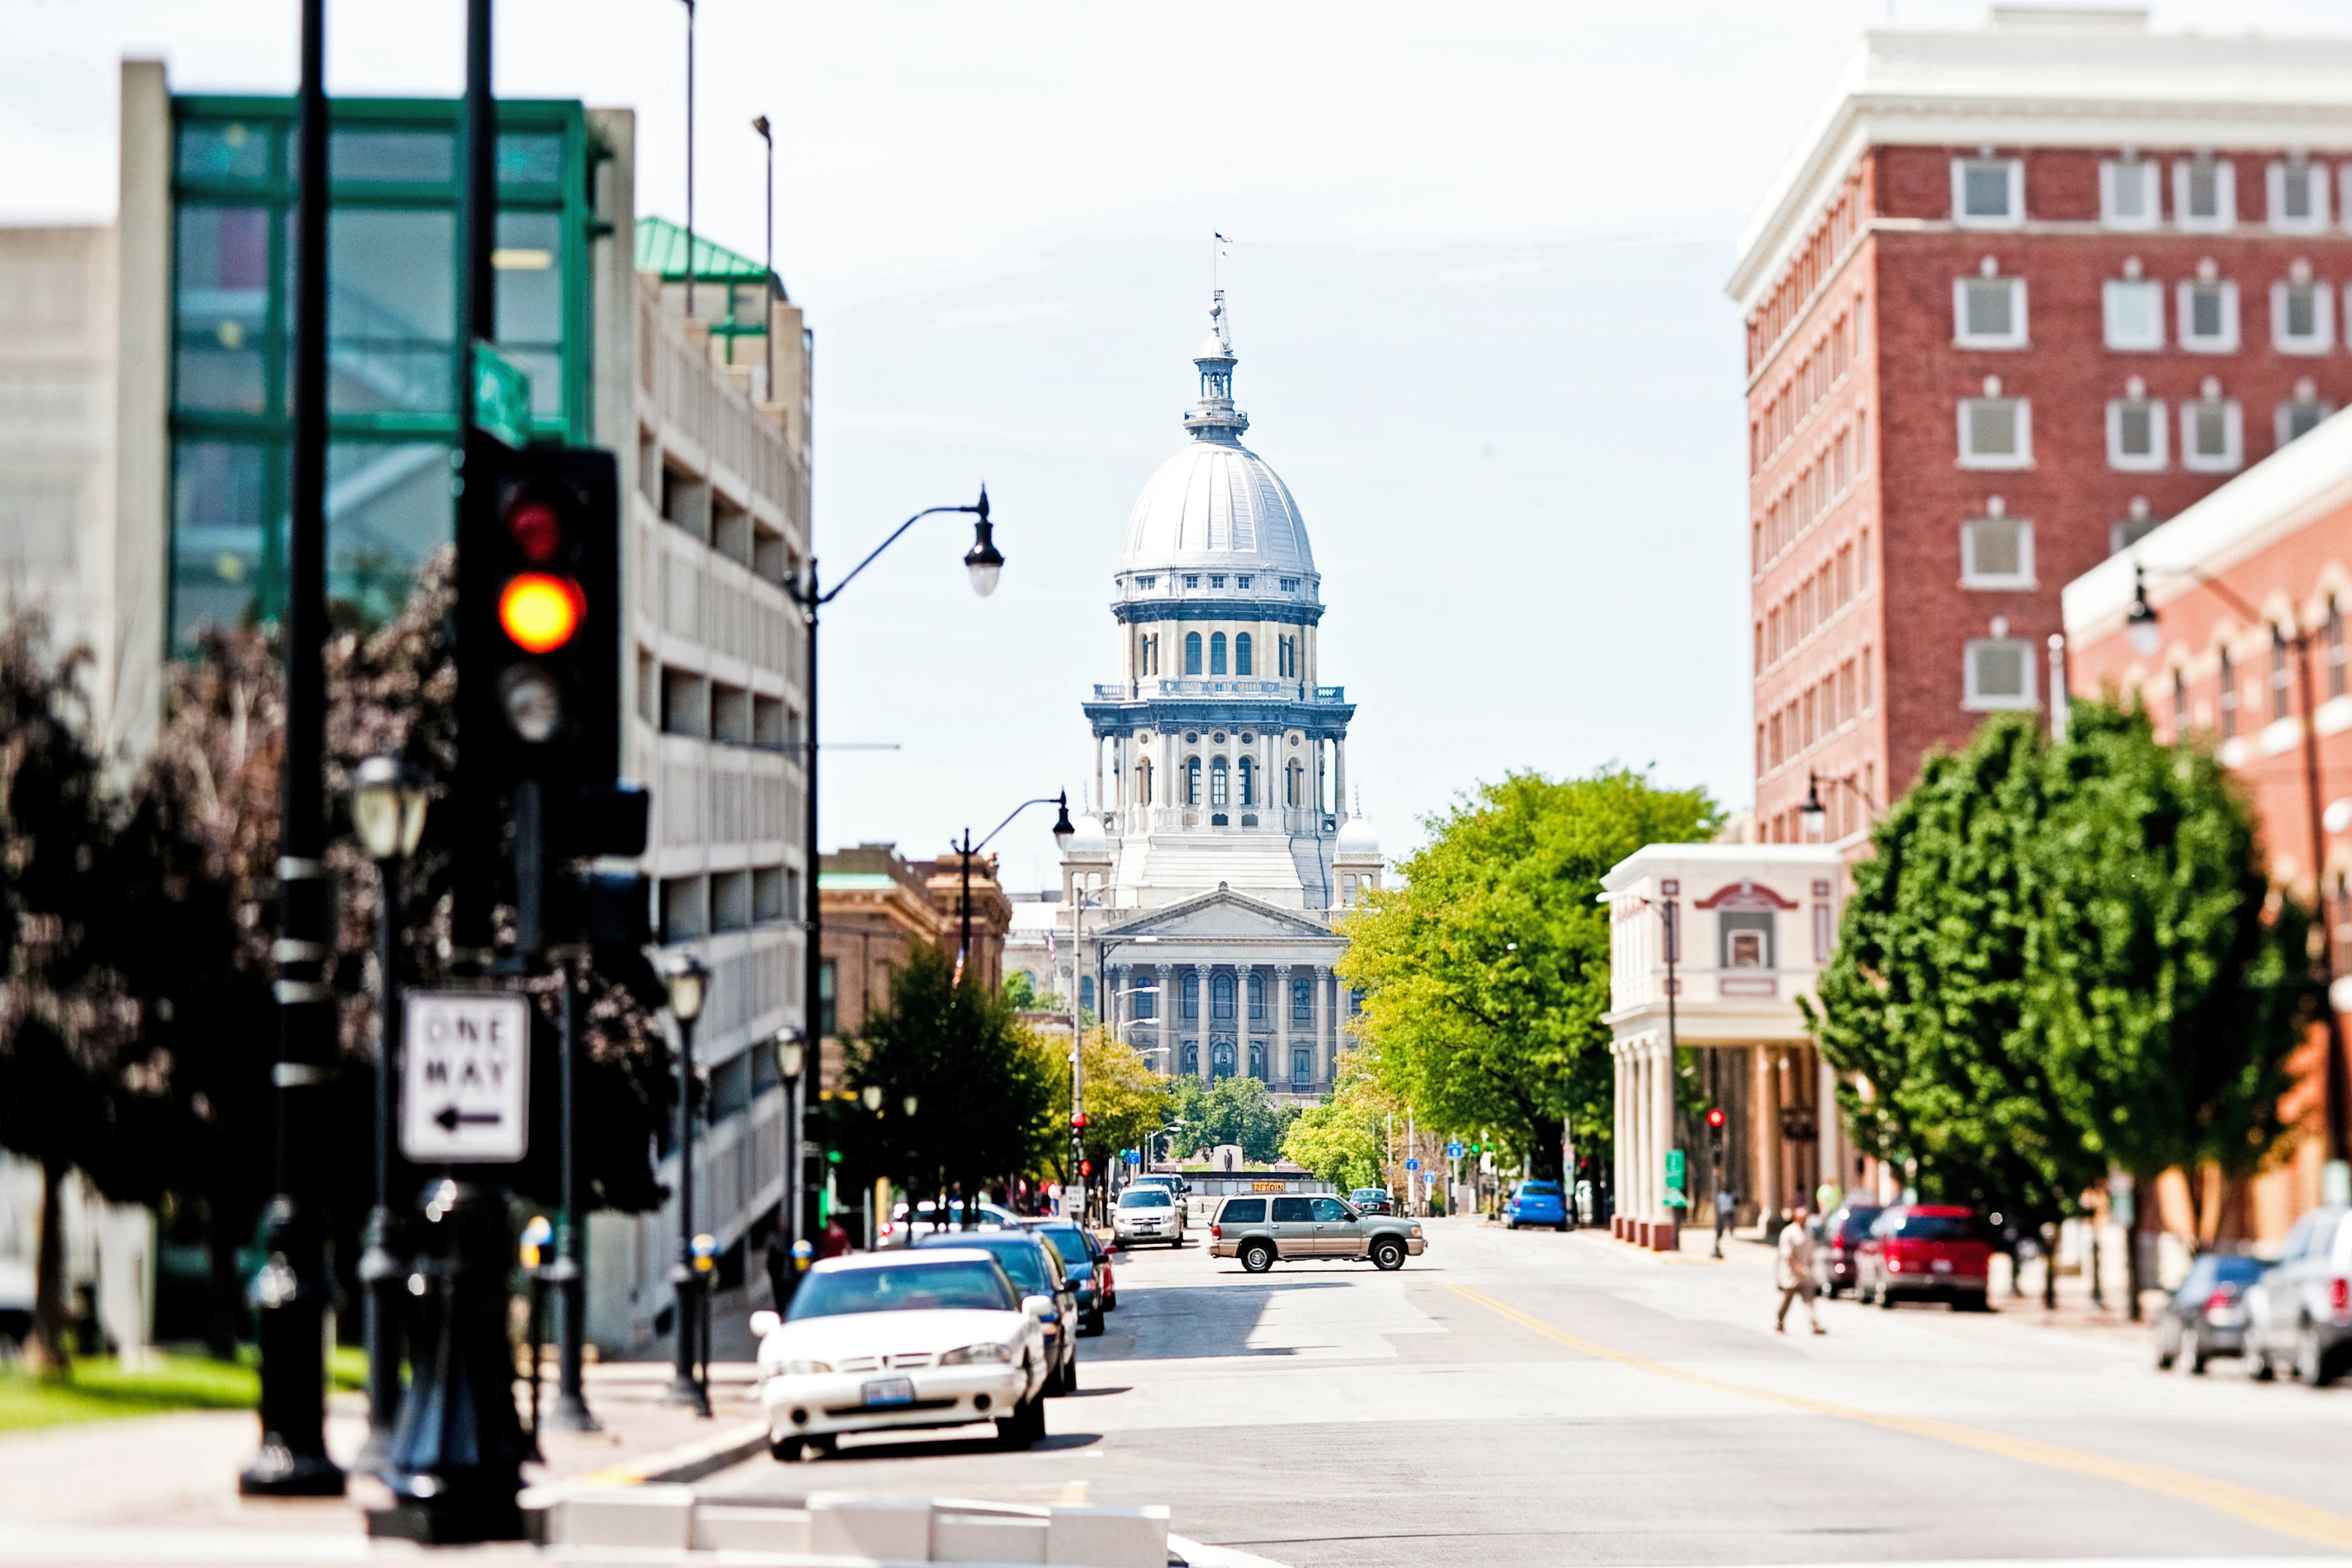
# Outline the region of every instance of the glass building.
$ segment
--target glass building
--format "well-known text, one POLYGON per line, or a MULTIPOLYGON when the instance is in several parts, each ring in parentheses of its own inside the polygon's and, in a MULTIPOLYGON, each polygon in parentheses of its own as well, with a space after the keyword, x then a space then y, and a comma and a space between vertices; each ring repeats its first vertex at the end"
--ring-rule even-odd
MULTIPOLYGON (((293 299, 294 107, 291 99, 174 96, 173 107, 169 642, 184 651, 208 624, 274 620, 283 605, 293 299)), ((395 614, 424 559, 452 538, 458 252, 458 106, 455 101, 335 100, 330 154, 328 584, 337 617, 364 626, 395 614)), ((590 437, 592 179, 604 151, 577 101, 499 103, 495 323, 499 348, 530 376, 535 434, 581 443, 590 437)))

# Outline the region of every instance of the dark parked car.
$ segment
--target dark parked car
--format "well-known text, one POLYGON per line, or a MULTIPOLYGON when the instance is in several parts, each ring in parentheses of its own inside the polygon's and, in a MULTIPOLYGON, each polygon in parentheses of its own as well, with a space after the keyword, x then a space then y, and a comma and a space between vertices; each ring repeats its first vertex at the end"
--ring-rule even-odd
POLYGON ((1006 1230, 934 1231, 913 1239, 914 1249, 950 1248, 985 1251, 995 1257, 1021 1297, 1051 1296, 1056 1310, 1044 1321, 1049 1371, 1045 1390, 1049 1396, 1071 1393, 1077 1389, 1076 1338, 1079 1321, 1076 1293, 1055 1251, 1034 1235, 1006 1230))
POLYGON ((1352 1191, 1348 1201, 1360 1213, 1386 1215, 1393 1215, 1397 1212, 1394 1200, 1387 1191, 1381 1188, 1368 1187, 1352 1191))
POLYGON ((2264 1263, 2250 1257, 2209 1253, 2196 1258, 2183 1283, 2156 1315, 2153 1328, 2158 1368, 2169 1368, 2179 1360, 2193 1373, 2203 1373, 2210 1358, 2242 1354, 2247 1317, 2245 1292, 2263 1273, 2264 1263))
POLYGON ((1070 1220, 1059 1218, 1032 1223, 1028 1233, 1046 1242, 1060 1257, 1076 1298, 1081 1335, 1095 1335, 1103 1332, 1105 1313, 1115 1302, 1108 1290, 1108 1258, 1089 1231, 1070 1220))
POLYGON ((2267 1382, 2283 1364, 2309 1386, 2326 1386, 2339 1378, 2352 1363, 2352 1210, 2332 1205, 2305 1213, 2289 1231, 2279 1258, 2247 1290, 2247 1342, 2243 1352, 2255 1377, 2267 1382))
POLYGON ((1857 1296, 1889 1309, 1900 1299, 1948 1300, 1957 1310, 1983 1310, 1988 1309, 1987 1284, 1991 1247, 1989 1238, 1971 1209, 1956 1205, 1916 1205, 1889 1207, 1874 1220, 1857 1250, 1857 1296))
POLYGON ((1884 1212, 1883 1205, 1848 1203, 1822 1219, 1817 1233, 1813 1265, 1816 1288, 1823 1295, 1833 1299, 1842 1292, 1858 1288, 1857 1254, 1874 1221, 1884 1212))

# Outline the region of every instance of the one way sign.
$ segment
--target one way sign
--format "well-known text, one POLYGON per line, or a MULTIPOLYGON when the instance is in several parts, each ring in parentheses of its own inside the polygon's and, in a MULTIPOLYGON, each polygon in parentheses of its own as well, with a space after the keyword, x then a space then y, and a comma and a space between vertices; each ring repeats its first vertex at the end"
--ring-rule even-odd
POLYGON ((527 1150, 529 1023, 526 998, 509 994, 411 992, 404 994, 402 1145, 405 1156, 417 1163, 509 1163, 522 1159, 527 1150))

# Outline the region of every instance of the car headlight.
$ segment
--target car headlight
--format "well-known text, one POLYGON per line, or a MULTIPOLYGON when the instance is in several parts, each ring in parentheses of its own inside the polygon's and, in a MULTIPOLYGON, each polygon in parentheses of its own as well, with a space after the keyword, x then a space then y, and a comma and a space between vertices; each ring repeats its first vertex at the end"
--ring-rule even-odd
POLYGON ((769 1375, 806 1375, 830 1373, 835 1369, 829 1363, 819 1360, 786 1360, 770 1364, 767 1370, 769 1375))
POLYGON ((940 1357, 940 1365, 964 1365, 981 1363, 1010 1363, 1016 1359, 1015 1347, 997 1342, 982 1342, 970 1345, 946 1352, 940 1357))

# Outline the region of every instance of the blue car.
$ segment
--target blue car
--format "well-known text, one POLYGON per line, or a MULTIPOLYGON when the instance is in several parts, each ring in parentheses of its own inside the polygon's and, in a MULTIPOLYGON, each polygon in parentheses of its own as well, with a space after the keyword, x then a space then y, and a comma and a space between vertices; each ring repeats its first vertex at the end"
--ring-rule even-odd
POLYGON ((1515 1229, 1524 1226, 1545 1226, 1564 1232, 1570 1227, 1564 1203, 1561 1184, 1554 1181, 1527 1181, 1520 1184, 1506 1206, 1504 1217, 1507 1229, 1515 1229))

